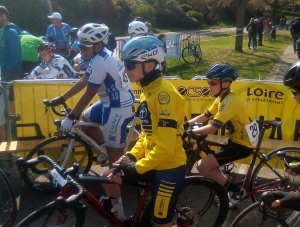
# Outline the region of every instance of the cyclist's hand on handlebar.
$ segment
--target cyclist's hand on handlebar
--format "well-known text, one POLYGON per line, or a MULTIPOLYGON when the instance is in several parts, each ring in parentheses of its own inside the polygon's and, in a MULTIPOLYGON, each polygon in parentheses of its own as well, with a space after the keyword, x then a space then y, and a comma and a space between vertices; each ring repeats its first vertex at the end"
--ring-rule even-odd
POLYGON ((110 181, 118 184, 122 184, 122 180, 123 179, 120 177, 124 175, 122 171, 118 168, 113 168, 109 171, 111 171, 107 177, 109 180, 110 181))
POLYGON ((128 155, 124 156, 125 155, 121 156, 119 160, 112 165, 114 167, 119 167, 120 169, 128 171, 132 173, 136 173, 137 172, 136 169, 136 162, 133 161, 131 156, 126 156, 128 155))
POLYGON ((51 103, 56 106, 59 106, 57 105, 61 104, 65 103, 66 100, 61 96, 58 96, 60 97, 57 97, 51 100, 51 103))
POLYGON ((72 127, 75 122, 75 121, 68 119, 70 118, 66 118, 62 120, 61 125, 59 130, 63 132, 67 132, 71 131, 72 127))

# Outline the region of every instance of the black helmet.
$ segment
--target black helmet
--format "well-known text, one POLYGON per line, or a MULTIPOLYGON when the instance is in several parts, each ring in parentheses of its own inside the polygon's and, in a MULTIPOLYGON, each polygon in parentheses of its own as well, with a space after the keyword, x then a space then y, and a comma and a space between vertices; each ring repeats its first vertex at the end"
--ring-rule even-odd
POLYGON ((208 70, 206 74, 206 76, 208 79, 212 79, 222 81, 231 81, 231 82, 235 81, 238 77, 238 75, 236 69, 230 65, 226 63, 217 63, 219 64, 212 65, 208 70))
POLYGON ((38 51, 41 51, 50 52, 55 50, 55 45, 52 43, 48 42, 44 42, 40 44, 38 48, 38 51))
POLYGON ((79 29, 75 27, 71 29, 69 33, 69 37, 70 36, 75 39, 78 38, 77 33, 79 29))
POLYGON ((287 71, 283 79, 283 84, 286 86, 292 87, 296 87, 300 86, 300 61, 296 61, 287 71))

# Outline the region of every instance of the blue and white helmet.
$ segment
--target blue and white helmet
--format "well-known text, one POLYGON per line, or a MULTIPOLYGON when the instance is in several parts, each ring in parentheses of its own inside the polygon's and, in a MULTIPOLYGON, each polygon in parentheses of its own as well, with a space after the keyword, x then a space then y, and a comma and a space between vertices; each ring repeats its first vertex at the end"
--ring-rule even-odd
POLYGON ((229 81, 233 82, 234 81, 238 78, 238 74, 235 68, 230 65, 226 63, 217 63, 219 64, 212 65, 208 70, 206 74, 206 76, 208 79, 212 79, 222 81, 229 81))
POLYGON ((163 62, 165 57, 165 53, 162 48, 164 43, 155 37, 151 36, 139 36, 141 37, 136 37, 127 42, 123 48, 122 53, 122 59, 127 60, 131 60, 140 62, 144 62, 150 60, 155 60, 160 63, 163 62))

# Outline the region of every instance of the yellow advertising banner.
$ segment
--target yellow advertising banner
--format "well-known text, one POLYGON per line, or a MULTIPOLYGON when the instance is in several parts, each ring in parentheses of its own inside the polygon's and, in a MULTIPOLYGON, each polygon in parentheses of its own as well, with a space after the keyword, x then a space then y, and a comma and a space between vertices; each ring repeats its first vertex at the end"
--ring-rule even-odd
MULTIPOLYGON (((265 135, 265 138, 276 139, 291 141, 295 141, 299 140, 300 135, 300 107, 293 99, 290 90, 281 84, 259 81, 237 81, 232 84, 232 90, 240 94, 249 106, 249 110, 253 119, 262 120, 282 120, 281 127, 268 130, 265 135)), ((21 124, 31 124, 36 123, 40 128, 43 135, 47 138, 53 136, 56 130, 52 120, 61 118, 50 112, 45 113, 45 106, 43 103, 44 98, 50 100, 66 92, 76 81, 54 80, 50 82, 36 81, 17 81, 14 83, 16 104, 16 113, 21 115, 21 120, 16 123, 21 124)), ((169 80, 187 100, 186 111, 186 118, 189 119, 206 111, 213 101, 214 97, 210 95, 206 80, 169 80)), ((27 136, 34 136, 36 133, 34 127, 18 127, 18 137, 27 136)), ((74 107, 84 91, 82 91, 69 100, 66 101, 70 108, 74 107)), ((138 98, 143 89, 135 84, 132 84, 134 92, 136 98, 138 98)), ((90 104, 96 102, 99 98, 95 97, 90 104)), ((220 130, 219 134, 223 134, 224 130, 220 130)))

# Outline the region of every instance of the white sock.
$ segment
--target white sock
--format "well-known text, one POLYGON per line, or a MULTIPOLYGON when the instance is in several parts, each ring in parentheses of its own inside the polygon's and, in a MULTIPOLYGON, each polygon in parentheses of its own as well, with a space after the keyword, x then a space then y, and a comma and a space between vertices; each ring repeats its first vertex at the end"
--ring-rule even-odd
POLYGON ((111 198, 112 209, 111 211, 120 221, 124 221, 126 218, 124 214, 124 212, 122 202, 121 196, 117 198, 111 198))

